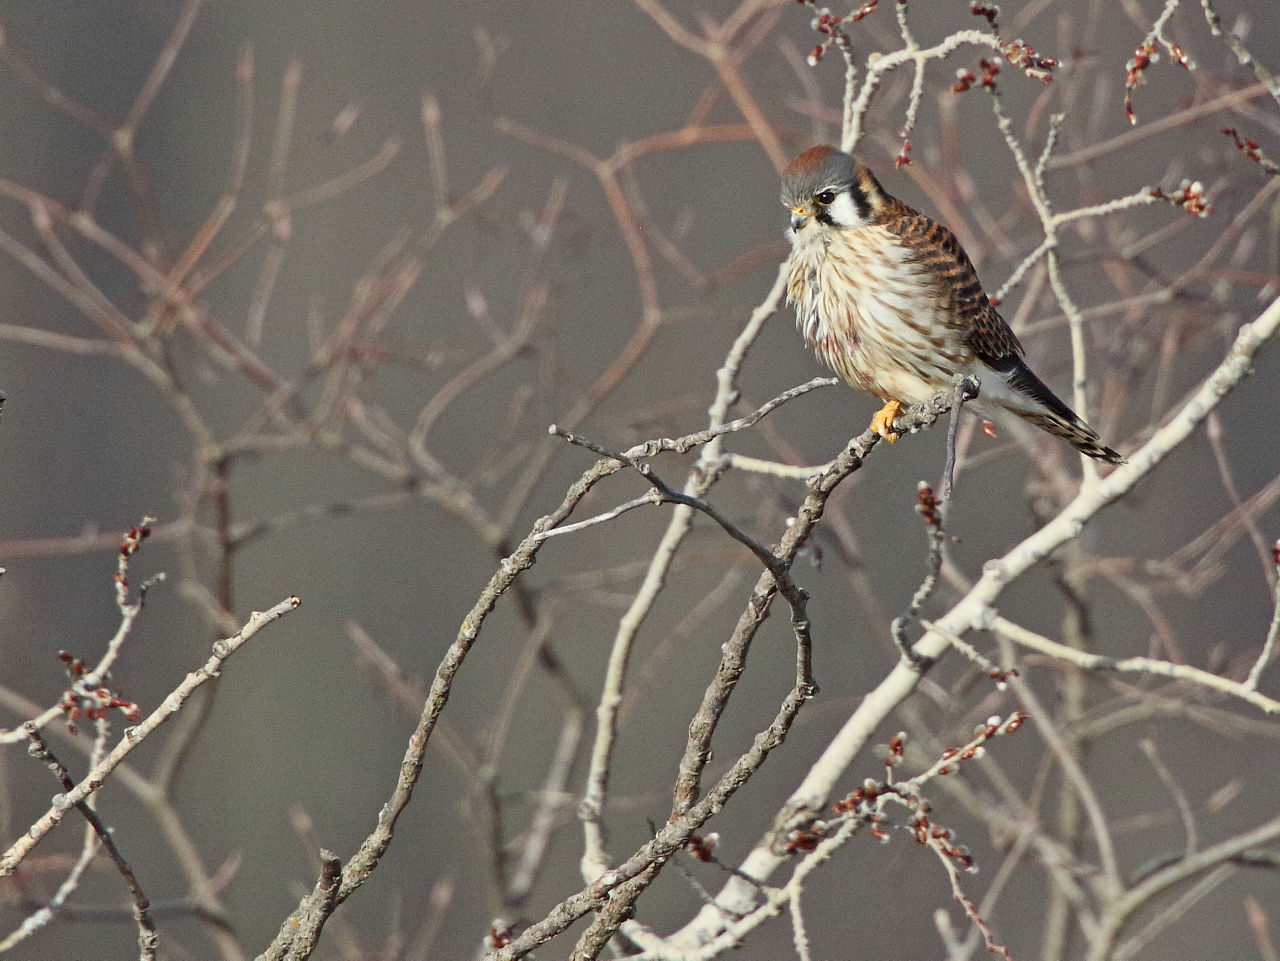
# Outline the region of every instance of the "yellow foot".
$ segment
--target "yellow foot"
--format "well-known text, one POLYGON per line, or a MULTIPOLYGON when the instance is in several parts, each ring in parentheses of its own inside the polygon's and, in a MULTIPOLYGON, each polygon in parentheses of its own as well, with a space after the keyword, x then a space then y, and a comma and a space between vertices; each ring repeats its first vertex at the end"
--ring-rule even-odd
POLYGON ((893 421, 900 411, 901 405, 897 400, 889 400, 884 405, 875 415, 870 425, 870 430, 892 444, 900 436, 892 429, 893 421))

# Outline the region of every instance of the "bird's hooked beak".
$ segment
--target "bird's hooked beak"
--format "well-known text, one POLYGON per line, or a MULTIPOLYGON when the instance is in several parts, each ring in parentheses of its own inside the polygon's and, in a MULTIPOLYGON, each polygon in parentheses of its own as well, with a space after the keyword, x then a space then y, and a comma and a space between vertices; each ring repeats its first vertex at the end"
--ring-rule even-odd
POLYGON ((791 207, 790 226, 793 231, 797 231, 813 216, 813 208, 809 205, 802 205, 791 207))

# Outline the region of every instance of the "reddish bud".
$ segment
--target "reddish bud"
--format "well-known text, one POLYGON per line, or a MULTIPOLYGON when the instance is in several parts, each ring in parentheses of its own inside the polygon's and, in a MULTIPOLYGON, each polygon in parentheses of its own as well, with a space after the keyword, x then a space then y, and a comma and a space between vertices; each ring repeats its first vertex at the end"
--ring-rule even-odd
POLYGON ((878 4, 878 0, 869 0, 862 8, 850 17, 850 22, 855 22, 864 18, 873 12, 876 8, 878 4))

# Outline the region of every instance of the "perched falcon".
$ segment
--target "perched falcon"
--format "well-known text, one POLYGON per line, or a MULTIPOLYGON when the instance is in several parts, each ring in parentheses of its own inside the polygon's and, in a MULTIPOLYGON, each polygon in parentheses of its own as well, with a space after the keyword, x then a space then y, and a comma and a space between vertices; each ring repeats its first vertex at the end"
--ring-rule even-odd
POLYGON ((883 437, 895 441, 892 423, 901 406, 926 402, 954 385, 958 376, 975 375, 981 382, 980 396, 970 405, 986 417, 1011 412, 1089 455, 1112 464, 1124 461, 1028 368, 1018 339, 987 298, 972 264, 952 232, 885 192, 868 168, 846 153, 829 146, 816 146, 797 156, 783 173, 781 199, 791 212, 789 234, 793 247, 788 263, 788 301, 796 308, 798 329, 821 359, 850 384, 885 401, 870 427, 883 437))

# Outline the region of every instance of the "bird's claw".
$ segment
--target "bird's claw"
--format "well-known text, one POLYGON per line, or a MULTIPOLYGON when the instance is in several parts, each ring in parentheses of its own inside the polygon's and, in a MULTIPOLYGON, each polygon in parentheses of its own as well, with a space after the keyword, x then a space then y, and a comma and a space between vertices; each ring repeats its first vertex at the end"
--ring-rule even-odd
POLYGON ((874 416, 870 426, 870 430, 890 443, 895 442, 900 435, 893 430, 893 422, 900 412, 901 406, 897 400, 889 400, 884 405, 874 416))

